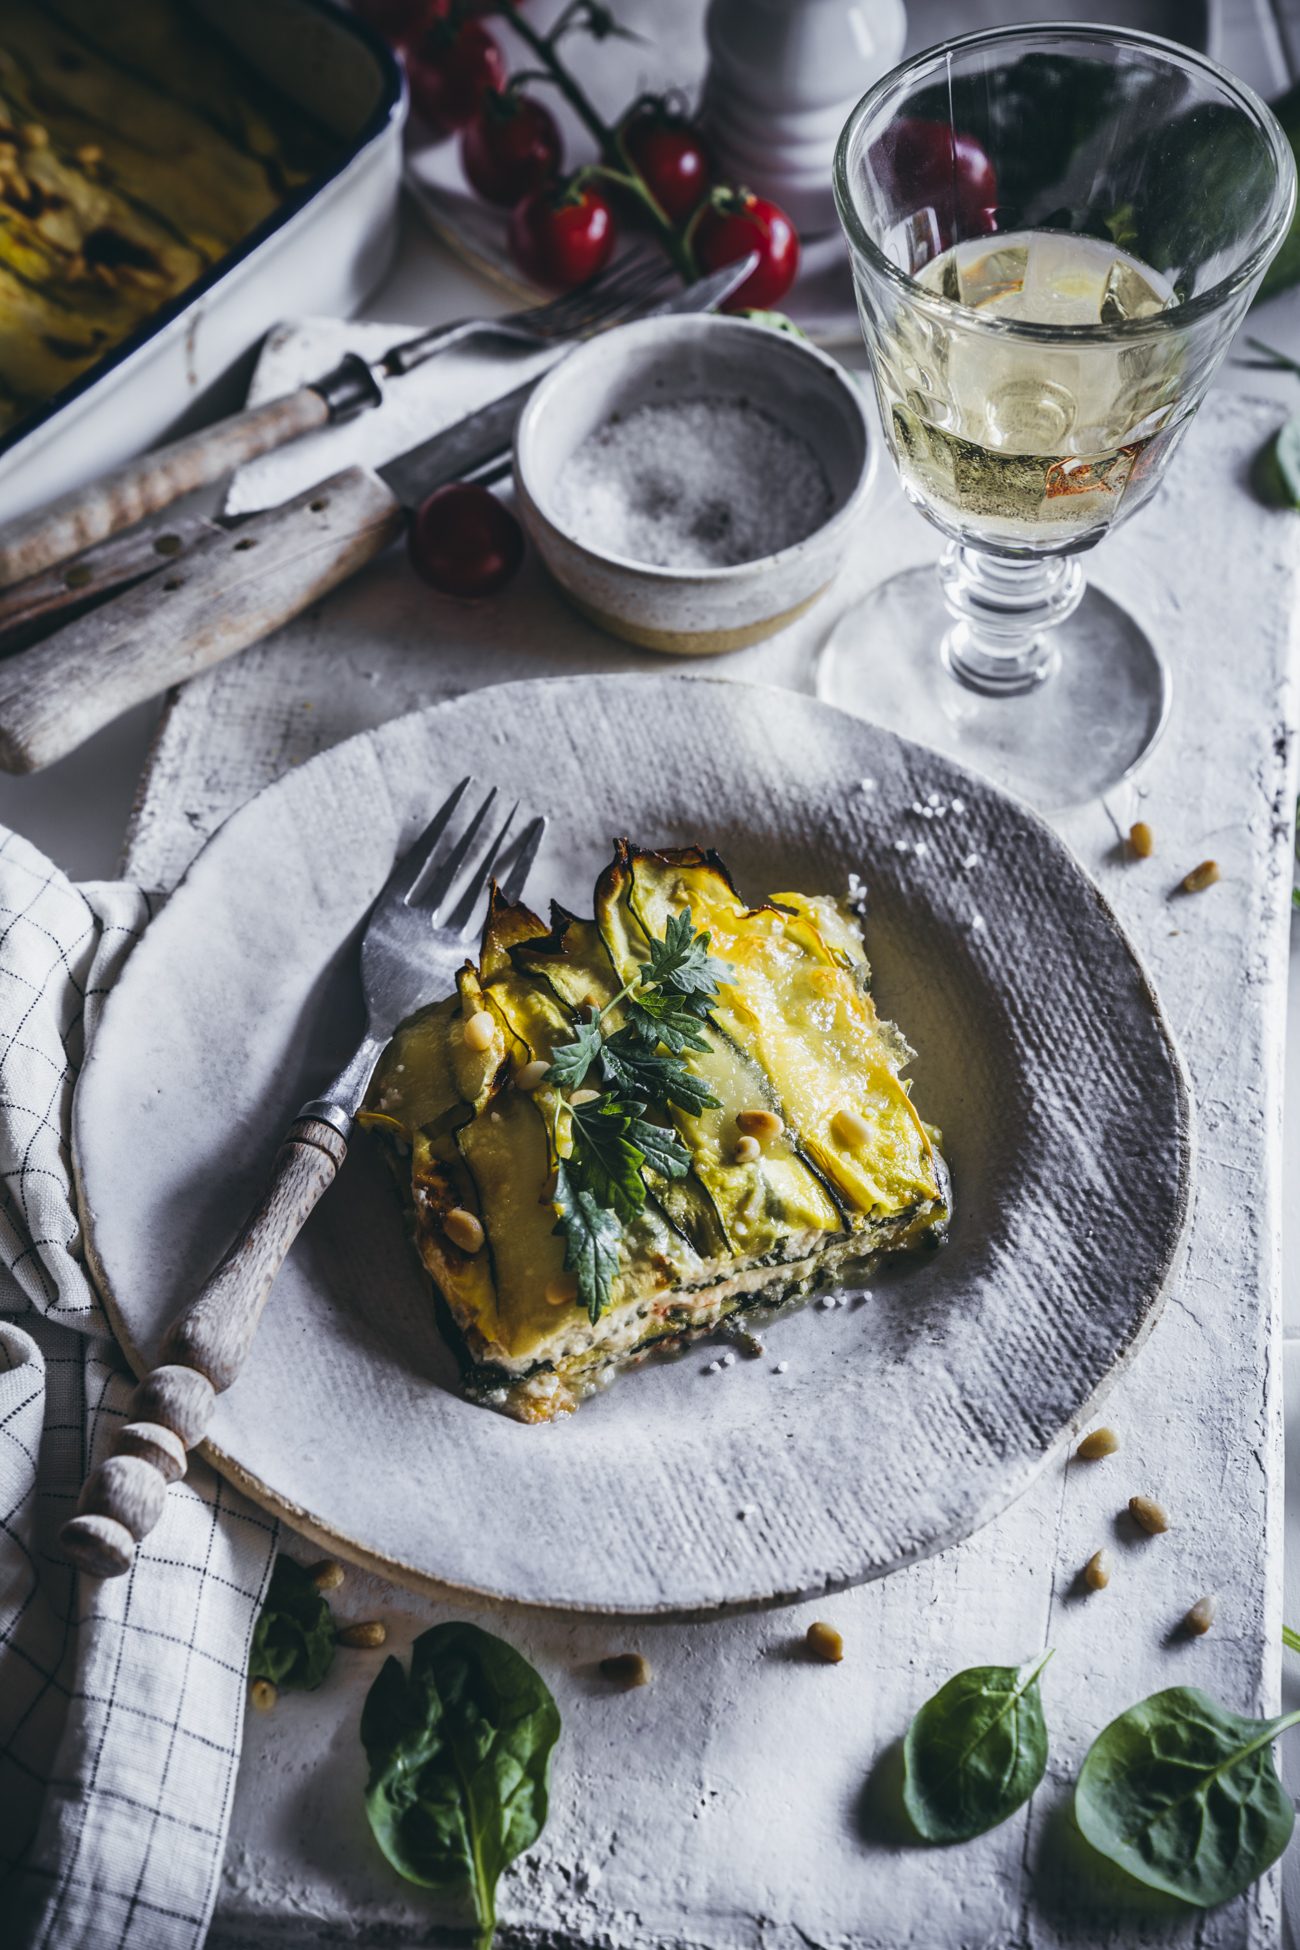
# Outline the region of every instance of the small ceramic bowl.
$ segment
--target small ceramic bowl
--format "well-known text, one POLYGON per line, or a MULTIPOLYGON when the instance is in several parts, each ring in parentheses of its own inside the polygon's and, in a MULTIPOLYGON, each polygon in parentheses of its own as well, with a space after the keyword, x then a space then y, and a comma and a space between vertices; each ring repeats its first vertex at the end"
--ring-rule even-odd
POLYGON ((653 319, 606 332, 569 355, 541 382, 518 421, 514 450, 516 490, 523 524, 550 572, 576 606, 600 626, 641 647, 676 654, 710 655, 755 643, 787 625, 817 601, 839 568, 868 494, 876 453, 861 390, 840 366, 802 339, 741 320, 708 316, 653 319), (646 404, 700 398, 746 398, 810 444, 824 468, 833 498, 831 516, 807 537, 770 555, 732 566, 682 569, 645 564, 596 549, 562 523, 556 488, 579 445, 612 418, 646 404))

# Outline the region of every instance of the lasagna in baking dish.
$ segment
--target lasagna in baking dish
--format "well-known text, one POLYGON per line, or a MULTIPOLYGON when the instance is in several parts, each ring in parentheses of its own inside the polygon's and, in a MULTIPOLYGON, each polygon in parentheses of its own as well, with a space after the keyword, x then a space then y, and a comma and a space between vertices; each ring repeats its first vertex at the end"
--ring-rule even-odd
POLYGON ((902 1074, 912 1054, 898 1030, 876 1015, 859 922, 845 901, 785 892, 748 907, 716 854, 698 849, 646 853, 621 842, 597 885, 593 920, 553 908, 549 928, 525 908, 492 900, 478 964, 461 969, 455 994, 420 1011, 398 1030, 376 1074, 362 1119, 387 1139, 407 1201, 417 1250, 447 1305, 471 1395, 529 1422, 567 1413, 622 1366, 717 1327, 740 1310, 784 1304, 847 1275, 875 1256, 938 1241, 948 1218, 947 1179, 934 1134, 916 1112, 902 1074))

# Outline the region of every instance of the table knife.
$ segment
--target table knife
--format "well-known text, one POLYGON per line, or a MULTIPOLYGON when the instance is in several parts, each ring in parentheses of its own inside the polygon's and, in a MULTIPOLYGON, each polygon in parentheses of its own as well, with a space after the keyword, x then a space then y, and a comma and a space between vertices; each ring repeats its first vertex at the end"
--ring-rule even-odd
MULTIPOLYGON (((495 463, 507 447, 536 378, 375 469, 352 465, 286 502, 232 524, 208 523, 182 551, 160 561, 144 579, 0 663, 0 768, 17 774, 38 770, 67 754, 132 707, 226 659, 297 616, 389 547, 429 493, 495 463)), ((712 311, 748 276, 752 257, 699 281, 650 310, 653 317, 712 311)))

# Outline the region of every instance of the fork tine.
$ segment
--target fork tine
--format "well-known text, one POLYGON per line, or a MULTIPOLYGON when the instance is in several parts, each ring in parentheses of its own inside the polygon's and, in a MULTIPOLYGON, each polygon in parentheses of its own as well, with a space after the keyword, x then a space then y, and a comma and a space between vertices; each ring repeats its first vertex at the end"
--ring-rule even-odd
POLYGON ((517 844, 516 857, 500 888, 501 899, 511 905, 518 901, 535 860, 546 829, 546 818, 537 814, 525 829, 517 844))
POLYGON ((430 910, 434 915, 445 900, 498 796, 498 790, 493 785, 451 851, 445 854, 440 846, 436 846, 428 861, 428 872, 417 877, 406 896, 406 904, 430 910))
POLYGON ((466 791, 474 781, 468 774, 455 787, 420 834, 398 858, 375 903, 376 908, 391 896, 405 901, 427 867, 435 849, 466 791))
POLYGON ((467 876, 460 902, 443 924, 446 928, 463 935, 468 933, 481 896, 485 890, 495 864, 499 857, 512 823, 519 809, 517 800, 509 810, 498 832, 475 869, 467 876))

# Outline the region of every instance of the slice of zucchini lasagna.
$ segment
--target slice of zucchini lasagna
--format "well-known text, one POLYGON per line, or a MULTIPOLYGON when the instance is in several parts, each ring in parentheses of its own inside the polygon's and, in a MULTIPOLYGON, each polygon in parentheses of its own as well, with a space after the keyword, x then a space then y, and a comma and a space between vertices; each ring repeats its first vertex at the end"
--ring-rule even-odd
POLYGON ((422 1261, 442 1294, 459 1340, 469 1394, 531 1422, 571 1412, 585 1395, 652 1349, 707 1331, 742 1308, 787 1302, 883 1253, 938 1240, 948 1219, 947 1172, 900 1074, 912 1052, 873 1006, 859 922, 842 901, 785 893, 750 909, 711 851, 642 852, 622 841, 597 885, 593 921, 554 908, 549 931, 528 909, 492 899, 478 967, 463 967, 455 995, 421 1010, 400 1028, 379 1067, 362 1118, 389 1141, 422 1261))

